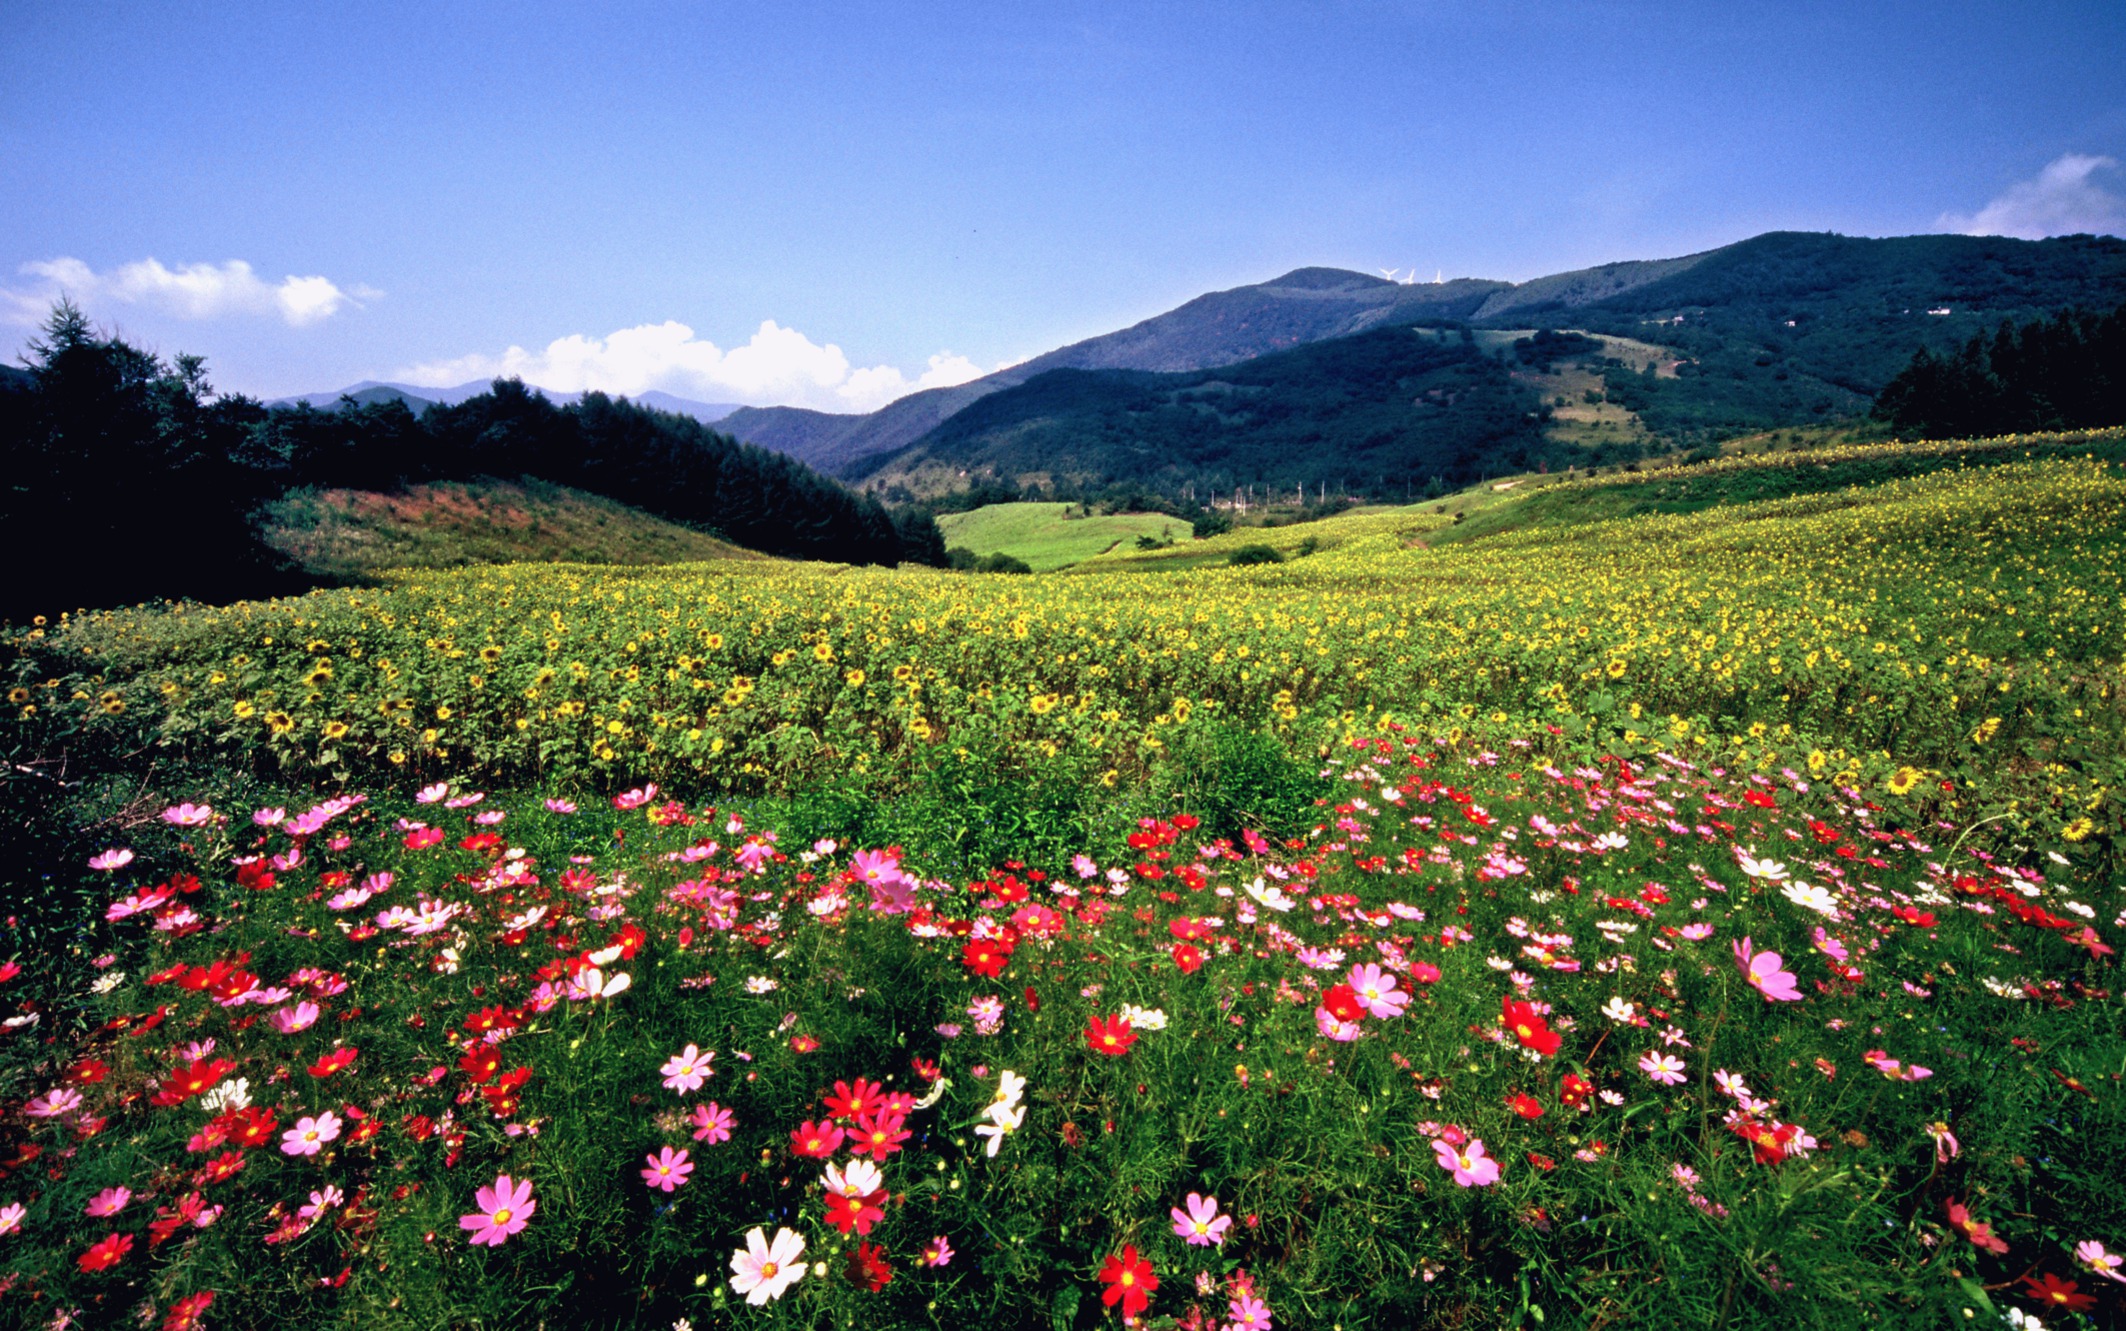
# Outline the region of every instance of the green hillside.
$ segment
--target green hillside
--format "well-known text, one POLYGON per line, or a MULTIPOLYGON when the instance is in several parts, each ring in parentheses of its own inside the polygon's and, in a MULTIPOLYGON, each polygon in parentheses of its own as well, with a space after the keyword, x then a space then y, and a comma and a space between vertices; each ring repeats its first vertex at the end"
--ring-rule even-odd
POLYGON ((513 483, 490 480, 412 485, 394 492, 310 488, 294 491, 263 508, 259 521, 264 542, 318 579, 360 581, 391 568, 442 568, 487 563, 548 562, 636 565, 763 557, 752 552, 595 495, 531 479, 513 483))
POLYGON ((978 556, 1001 553, 1023 561, 1037 572, 1052 571, 1119 548, 1134 550, 1140 537, 1161 543, 1191 540, 1189 521, 1156 512, 1077 516, 1083 511, 1076 505, 1065 503, 1019 502, 987 506, 967 512, 940 515, 937 520, 949 548, 965 549, 978 556))

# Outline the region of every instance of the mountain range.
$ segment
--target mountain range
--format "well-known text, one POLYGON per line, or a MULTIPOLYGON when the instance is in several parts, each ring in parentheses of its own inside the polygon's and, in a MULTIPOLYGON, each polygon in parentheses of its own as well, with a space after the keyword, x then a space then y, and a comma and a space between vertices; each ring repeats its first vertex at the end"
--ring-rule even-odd
MULTIPOLYGON (((1303 268, 1260 284, 1213 292, 1123 330, 1074 343, 960 386, 914 393, 869 414, 845 415, 782 407, 737 409, 717 423, 723 431, 845 478, 903 478, 924 464, 984 466, 968 426, 948 432, 945 424, 980 401, 1011 392, 981 416, 987 436, 1040 433, 1059 444, 1085 424, 1056 404, 1113 412, 1149 385, 1117 379, 1107 390, 1034 384, 1055 371, 1187 375, 1393 327, 1465 327, 1497 333, 1576 328, 1658 351, 1624 374, 1608 355, 1584 358, 1603 373, 1603 397, 1620 405, 1651 444, 1673 446, 1745 431, 1852 418, 1923 347, 1942 353, 2009 318, 2025 319, 2074 305, 2107 307, 2126 301, 2126 240, 2083 235, 2040 241, 1941 235, 1877 239, 1776 231, 1724 247, 1678 258, 1614 263, 1515 283, 1473 279, 1414 285, 1332 268, 1303 268)), ((1287 365, 1240 377, 1297 387, 1287 365)), ((1130 448, 1158 450, 1159 440, 1132 425, 1130 448)), ((1017 464, 1043 461, 1016 444, 1007 450, 1017 464)), ((1312 469, 1333 474, 1347 459, 1327 458, 1312 469)), ((1334 378, 1337 352, 1312 365, 1334 378)), ((1018 471, 1055 473, 1070 467, 1032 465, 1018 471)), ((1353 344, 1353 355, 1374 356, 1380 349, 1353 344)), ((1257 393, 1255 407, 1277 409, 1257 393)))
MULTIPOLYGON (((343 396, 361 405, 374 405, 401 400, 417 415, 431 405, 455 405, 491 390, 491 380, 477 380, 450 387, 427 387, 390 382, 366 380, 335 392, 317 392, 279 399, 266 403, 269 408, 293 408, 302 404, 321 410, 334 410, 343 396)), ((691 417, 705 424, 718 423, 739 409, 738 404, 714 404, 685 399, 656 389, 629 398, 638 405, 691 417)), ((573 405, 584 396, 579 392, 562 392, 531 386, 532 390, 559 406, 573 405)))

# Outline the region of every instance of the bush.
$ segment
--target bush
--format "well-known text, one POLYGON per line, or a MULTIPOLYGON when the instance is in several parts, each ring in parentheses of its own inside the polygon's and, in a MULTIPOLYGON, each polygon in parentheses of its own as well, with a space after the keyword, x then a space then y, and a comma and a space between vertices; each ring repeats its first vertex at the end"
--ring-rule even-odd
POLYGON ((1249 544, 1233 552, 1229 559, 1229 565, 1240 566, 1283 563, 1283 556, 1273 547, 1266 544, 1249 544))

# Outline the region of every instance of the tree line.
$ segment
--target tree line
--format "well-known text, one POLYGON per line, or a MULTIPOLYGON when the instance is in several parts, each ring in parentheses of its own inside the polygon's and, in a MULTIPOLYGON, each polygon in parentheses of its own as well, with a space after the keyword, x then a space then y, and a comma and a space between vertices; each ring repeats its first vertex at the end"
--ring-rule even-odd
POLYGON ((2072 309, 2022 324, 2004 320, 1993 333, 1977 335, 1952 353, 1938 356, 1923 347, 1877 397, 1874 414, 1905 436, 1947 438, 2077 429, 2126 424, 2126 304, 2108 313, 2072 309))
POLYGON ((595 393, 562 408, 514 380, 497 381, 489 393, 415 416, 403 403, 269 409, 254 398, 214 393, 200 357, 180 354, 170 362, 96 330, 71 302, 61 302, 29 348, 25 370, 0 372, 0 443, 8 459, 0 495, 0 548, 10 574, 0 585, 0 619, 164 598, 220 601, 300 591, 311 581, 260 540, 255 518, 260 505, 305 485, 382 491, 425 481, 528 476, 593 492, 772 555, 862 564, 945 563, 944 541, 929 513, 895 513, 782 455, 739 443, 691 419, 595 393))

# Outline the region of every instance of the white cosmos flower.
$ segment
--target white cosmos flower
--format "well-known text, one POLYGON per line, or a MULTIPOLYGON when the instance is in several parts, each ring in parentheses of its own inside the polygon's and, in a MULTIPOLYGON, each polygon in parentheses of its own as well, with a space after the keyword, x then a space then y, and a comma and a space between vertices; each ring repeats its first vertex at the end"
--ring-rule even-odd
POLYGON ((1601 1010, 1603 1015, 1616 1022, 1629 1023, 1634 1020, 1636 1013, 1635 1006, 1618 996, 1612 996, 1601 1010))
POLYGON ((780 1227, 771 1245, 760 1226, 755 1226, 746 1236, 747 1247, 734 1253, 730 1264, 734 1274, 730 1283, 735 1292, 745 1295, 749 1305, 762 1306, 779 1297, 807 1271, 802 1259, 805 1246, 803 1238, 787 1228, 780 1227))
POLYGON ((1826 888, 1799 880, 1792 880, 1782 890, 1784 896, 1798 906, 1818 912, 1833 920, 1841 918, 1836 899, 1826 888))
POLYGON ((990 1121, 976 1125, 974 1131, 977 1136, 988 1138, 986 1153, 988 1157, 995 1158, 1004 1137, 1016 1131, 1023 1126, 1027 1111, 1025 1106, 1021 1105, 1013 1108, 993 1107, 989 1113, 990 1121))
POLYGON ((1736 853, 1739 865, 1744 873, 1750 877, 1764 879, 1770 881, 1780 881, 1788 878, 1789 872, 1785 865, 1767 858, 1760 859, 1745 851, 1738 849, 1736 853))

